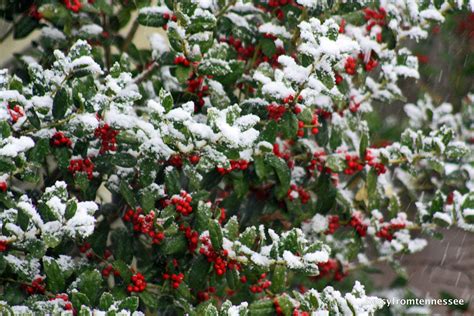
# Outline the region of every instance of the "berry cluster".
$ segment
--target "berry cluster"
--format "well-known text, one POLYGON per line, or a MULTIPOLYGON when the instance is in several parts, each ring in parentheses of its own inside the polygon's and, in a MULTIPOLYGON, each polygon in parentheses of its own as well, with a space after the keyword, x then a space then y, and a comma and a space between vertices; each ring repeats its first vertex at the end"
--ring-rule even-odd
POLYGON ((277 7, 284 6, 288 4, 293 4, 294 1, 292 0, 269 0, 268 2, 268 6, 275 8, 277 7))
POLYGON ((194 76, 190 78, 189 77, 187 85, 188 83, 187 91, 192 94, 194 94, 198 97, 198 101, 196 105, 195 106, 195 112, 196 112, 200 111, 198 110, 203 107, 205 103, 204 98, 208 93, 209 88, 208 85, 203 84, 204 82, 204 78, 202 77, 196 77, 194 76))
POLYGON ((295 309, 292 314, 292 316, 310 316, 309 312, 304 311, 300 311, 297 309, 295 309))
POLYGON ((305 125, 303 121, 298 121, 298 125, 297 136, 300 137, 304 137, 304 127, 305 125))
MULTIPOLYGON (((313 116, 312 123, 311 134, 315 135, 315 134, 319 133, 318 125, 318 121, 317 116, 313 116)), ((297 136, 300 137, 304 137, 304 129, 305 125, 303 121, 298 121, 298 125, 297 136)))
POLYGON ((319 278, 327 277, 331 277, 336 281, 341 281, 347 274, 342 271, 342 267, 337 260, 331 258, 326 262, 318 263, 319 273, 320 274, 316 277, 319 278))
POLYGON ((83 244, 79 246, 79 251, 82 253, 86 253, 90 248, 91 250, 91 244, 88 242, 84 242, 83 244))
POLYGON ((120 276, 120 272, 119 271, 114 269, 112 265, 109 264, 103 269, 101 273, 104 278, 107 278, 112 273, 116 276, 120 276))
POLYGON ((31 285, 22 285, 22 286, 29 295, 36 294, 44 294, 45 292, 44 277, 38 276, 32 281, 31 285))
POLYGON ((474 13, 471 13, 466 16, 462 18, 459 22, 457 26, 457 32, 461 34, 466 36, 471 39, 474 39, 474 13))
POLYGON ((69 172, 70 172, 74 175, 78 172, 82 172, 86 173, 89 180, 91 180, 93 177, 94 163, 93 165, 92 161, 88 158, 84 159, 75 159, 71 160, 68 168, 69 172))
POLYGON ((231 160, 230 163, 230 168, 217 167, 217 171, 222 175, 228 174, 234 170, 245 170, 248 168, 249 162, 243 159, 239 159, 241 160, 231 160))
POLYGON ((179 228, 179 229, 185 233, 185 236, 188 241, 188 249, 192 254, 197 249, 199 240, 199 235, 197 231, 194 231, 188 226, 185 227, 184 224, 181 224, 179 228))
POLYGON ((268 115, 269 119, 272 119, 278 122, 284 114, 286 111, 286 107, 283 105, 281 105, 271 104, 267 106, 268 115))
POLYGON ((319 108, 315 110, 315 113, 326 120, 329 120, 331 118, 332 114, 333 113, 329 111, 324 109, 319 108))
POLYGON ((52 137, 50 141, 51 146, 56 147, 70 147, 72 146, 72 142, 69 138, 65 136, 63 132, 56 132, 52 137))
POLYGON ((191 214, 193 210, 191 205, 189 204, 192 202, 192 198, 190 194, 183 190, 181 190, 180 195, 174 195, 171 199, 171 204, 175 205, 176 210, 177 212, 183 214, 181 215, 187 216, 191 214))
POLYGON ((302 204, 306 204, 310 199, 310 196, 308 192, 304 190, 305 189, 294 184, 291 184, 290 188, 287 193, 287 195, 290 201, 292 201, 298 198, 300 199, 302 204))
POLYGON ((131 280, 133 284, 129 284, 127 287, 127 291, 131 293, 132 292, 143 292, 145 289, 147 285, 145 278, 142 274, 138 272, 131 277, 131 280))
MULTIPOLYGON (((288 95, 288 96, 283 98, 282 101, 285 104, 289 104, 294 102, 295 98, 293 95, 288 95)), ((304 99, 303 98, 300 94, 297 99, 299 103, 300 102, 304 99)), ((300 109, 299 108, 299 112, 295 114, 297 114, 302 110, 300 109)), ((295 107, 295 112, 298 111, 295 107)))
POLYGON ((375 169, 378 175, 384 174, 387 171, 385 166, 383 163, 375 161, 376 156, 373 156, 370 150, 367 150, 365 154, 365 159, 368 165, 375 169))
POLYGON ((328 218, 328 228, 325 232, 325 234, 333 234, 341 225, 340 226, 339 216, 337 215, 330 215, 328 218))
POLYGON ((363 223, 362 218, 360 213, 357 212, 353 214, 349 223, 349 226, 353 227, 356 231, 359 236, 361 237, 365 237, 367 233, 368 226, 367 225, 363 223))
POLYGON ((155 229, 154 225, 155 221, 155 213, 152 209, 147 215, 143 214, 141 208, 137 208, 135 211, 130 209, 124 214, 123 219, 126 222, 132 222, 134 231, 147 235, 152 238, 152 244, 159 244, 165 237, 164 233, 155 229))
POLYGON ((31 4, 28 10, 28 16, 29 16, 38 21, 42 19, 43 17, 43 15, 38 11, 38 7, 35 3, 31 4))
POLYGON ((10 117, 13 123, 16 123, 19 119, 20 118, 24 116, 25 114, 22 108, 18 105, 14 105, 13 107, 10 105, 8 105, 8 111, 10 115, 10 117))
MULTIPOLYGON (((177 20, 177 19, 176 15, 172 14, 170 15, 169 13, 165 13, 161 16, 167 21, 166 24, 167 22, 168 24, 169 20, 176 22, 177 20)), ((168 26, 169 25, 165 24, 163 27, 164 30, 167 30, 168 26)))
POLYGON ((279 303, 278 298, 275 297, 273 300, 273 303, 275 310, 277 316, 281 316, 284 315, 283 311, 279 303))
POLYGON ((372 71, 374 69, 378 66, 378 64, 377 60, 376 60, 372 58, 370 58, 365 64, 365 70, 368 72, 372 71))
POLYGON ((384 8, 380 7, 379 9, 374 10, 369 8, 365 8, 364 11, 364 16, 365 20, 369 23, 366 26, 367 31, 371 31, 371 30, 374 26, 378 25, 381 27, 385 26, 386 22, 385 19, 387 15, 387 14, 384 8))
POLYGON ((323 151, 316 151, 313 155, 314 158, 311 160, 309 166, 306 168, 310 171, 317 169, 320 172, 324 171, 327 173, 331 173, 331 172, 330 168, 325 167, 325 161, 326 153, 323 151))
POLYGON ((64 293, 65 294, 58 294, 53 298, 50 299, 50 301, 57 300, 62 301, 62 302, 64 305, 64 309, 67 310, 73 310, 73 308, 72 304, 69 300, 69 299, 68 295, 64 293))
POLYGON ((380 229, 381 230, 377 231, 375 235, 380 238, 383 239, 390 241, 393 239, 393 234, 398 230, 404 229, 406 226, 406 224, 395 219, 395 220, 389 223, 384 223, 380 229))
POLYGON ((267 280, 266 277, 267 277, 266 273, 262 273, 259 278, 256 284, 250 286, 249 289, 252 293, 260 293, 271 286, 271 281, 267 280))
POLYGON ((177 65, 181 65, 185 67, 189 67, 190 65, 190 61, 186 59, 186 57, 182 55, 178 56, 176 56, 174 60, 174 64, 177 65))
POLYGON ((359 103, 361 102, 356 102, 354 99, 354 97, 351 97, 351 100, 349 104, 349 109, 351 113, 356 113, 359 109, 361 104, 359 103))
POLYGON ((0 181, 0 191, 5 192, 7 191, 7 183, 4 181, 0 181))
POLYGON ((184 279, 184 275, 183 273, 175 274, 169 274, 165 273, 164 275, 163 273, 163 279, 167 280, 170 279, 172 287, 175 289, 179 288, 180 285, 184 279))
POLYGON ((103 256, 105 260, 107 260, 112 256, 112 252, 108 249, 105 249, 104 252, 103 256))
POLYGON ((221 225, 225 220, 227 215, 226 214, 226 210, 227 209, 223 208, 218 209, 220 210, 218 221, 221 225))
POLYGON ((100 139, 101 141, 101 147, 99 153, 102 154, 108 151, 115 151, 117 150, 117 146, 116 137, 119 133, 119 131, 113 129, 107 124, 105 124, 101 127, 96 128, 95 133, 94 131, 94 136, 100 139))
POLYGON ((227 39, 224 35, 220 37, 220 42, 226 42, 236 50, 237 54, 237 59, 246 61, 252 57, 254 53, 255 49, 256 48, 252 45, 245 44, 245 47, 241 40, 237 39, 236 40, 233 36, 229 36, 227 39))
POLYGON ((347 154, 345 157, 346 162, 347 166, 344 170, 344 174, 349 175, 355 174, 354 173, 362 170, 364 166, 364 164, 360 162, 359 157, 356 155, 351 155, 347 154))
POLYGON ((416 54, 416 56, 418 60, 419 64, 428 64, 429 62, 429 57, 428 55, 420 54, 416 54))
POLYGON ((235 269, 240 270, 240 266, 234 262, 228 260, 228 250, 223 250, 219 252, 215 251, 212 246, 210 240, 209 235, 201 237, 202 246, 198 252, 206 257, 208 262, 213 263, 214 270, 218 276, 223 276, 228 269, 235 269))
POLYGON ((210 299, 210 293, 212 294, 216 292, 216 291, 215 287, 212 286, 207 289, 203 291, 199 291, 197 295, 199 300, 202 301, 206 301, 210 299))
MULTIPOLYGON (((286 152, 282 152, 282 151, 279 144, 275 143, 274 145, 273 143, 273 152, 276 156, 286 160, 290 159, 290 153, 286 152)), ((283 149, 287 149, 287 146, 285 145, 283 149)))
POLYGON ((5 252, 7 249, 8 248, 8 244, 6 240, 0 240, 0 252, 5 252))
POLYGON ((282 21, 285 19, 285 11, 282 8, 283 7, 287 5, 296 6, 294 7, 298 7, 300 6, 294 2, 296 1, 292 0, 268 0, 268 5, 271 9, 267 11, 272 11, 279 20, 282 21))
POLYGON ((318 125, 319 127, 319 122, 318 115, 316 115, 314 114, 312 118, 311 124, 313 127, 311 128, 311 132, 314 136, 315 135, 319 133, 318 125))
POLYGON ((335 81, 336 85, 340 85, 342 83, 343 79, 343 78, 339 73, 335 73, 335 81))
POLYGON ((93 250, 91 248, 91 244, 87 242, 84 242, 83 244, 79 246, 79 249, 80 253, 84 253, 88 259, 92 259, 94 255, 93 250))
MULTIPOLYGON (((258 65, 263 62, 267 62, 273 67, 279 67, 278 58, 280 55, 285 54, 285 49, 282 47, 277 47, 275 54, 269 57, 263 54, 262 49, 255 52, 255 48, 252 44, 247 44, 243 45, 242 41, 231 36, 227 37, 223 36, 220 39, 221 42, 226 42, 236 50, 237 54, 237 59, 246 61, 253 57, 256 53, 256 57, 254 65, 258 65)), ((281 14, 277 14, 277 17, 284 16, 281 14)), ((269 39, 270 38, 274 39, 274 37, 270 35, 269 39)))
POLYGON ((344 69, 345 67, 345 72, 350 75, 355 75, 356 73, 357 61, 356 59, 352 57, 348 57, 345 64, 344 69))
POLYGON ((275 54, 270 57, 267 56, 262 53, 260 53, 258 59, 257 57, 256 63, 257 65, 263 62, 267 62, 268 63, 274 68, 279 67, 280 65, 278 61, 279 56, 284 55, 285 53, 285 49, 282 47, 277 47, 275 54))
POLYGON ((75 13, 79 12, 81 10, 82 6, 82 4, 80 0, 64 0, 64 3, 67 9, 75 13))

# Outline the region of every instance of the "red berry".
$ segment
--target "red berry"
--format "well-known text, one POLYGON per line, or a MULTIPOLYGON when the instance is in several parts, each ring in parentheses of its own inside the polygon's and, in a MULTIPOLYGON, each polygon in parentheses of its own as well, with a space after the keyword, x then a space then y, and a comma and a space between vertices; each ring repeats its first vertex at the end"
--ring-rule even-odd
POLYGON ((191 164, 195 165, 199 163, 200 159, 200 156, 198 155, 192 155, 189 158, 189 162, 190 160, 191 164))
POLYGON ((3 181, 1 181, 0 184, 0 191, 5 192, 7 191, 7 183, 3 181))

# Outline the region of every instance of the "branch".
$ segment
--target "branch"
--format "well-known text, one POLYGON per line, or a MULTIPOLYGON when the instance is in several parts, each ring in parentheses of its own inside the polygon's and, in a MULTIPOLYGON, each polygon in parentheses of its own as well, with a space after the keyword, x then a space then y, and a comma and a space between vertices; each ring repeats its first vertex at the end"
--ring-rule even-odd
POLYGON ((136 33, 138 29, 139 25, 137 18, 133 23, 127 35, 121 48, 122 53, 127 51, 129 46, 133 40, 136 33))
POLYGON ((2 43, 12 34, 14 27, 15 26, 11 26, 0 38, 0 43, 2 43))
POLYGON ((158 64, 155 60, 151 65, 146 68, 143 72, 133 79, 135 84, 139 84, 145 80, 158 65, 158 64))
POLYGON ((236 0, 233 0, 228 3, 217 13, 216 18, 218 19, 225 14, 230 7, 236 3, 236 0))

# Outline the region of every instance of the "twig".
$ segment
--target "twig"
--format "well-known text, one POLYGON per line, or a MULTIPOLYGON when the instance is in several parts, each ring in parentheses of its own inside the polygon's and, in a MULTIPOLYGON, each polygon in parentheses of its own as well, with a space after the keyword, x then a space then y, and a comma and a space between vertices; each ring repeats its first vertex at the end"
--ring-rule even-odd
POLYGON ((134 83, 137 84, 138 84, 144 81, 158 65, 158 64, 155 60, 151 65, 147 67, 144 71, 135 78, 134 79, 134 83))
POLYGON ((12 25, 7 31, 7 32, 2 35, 0 39, 0 43, 2 43, 10 36, 13 31, 14 27, 12 25))
POLYGON ((121 49, 122 52, 126 52, 127 51, 129 46, 133 40, 136 33, 138 29, 139 25, 137 18, 133 23, 125 39, 121 49))
POLYGON ((232 0, 234 1, 231 1, 222 8, 222 10, 217 13, 216 18, 218 19, 225 14, 228 9, 237 2, 235 1, 237 0, 232 0))
MULTIPOLYGON (((109 71, 111 66, 111 49, 110 44, 106 39, 104 42, 105 64, 107 71, 109 71)), ((108 32, 108 22, 106 14, 103 14, 103 29, 107 34, 108 32)))

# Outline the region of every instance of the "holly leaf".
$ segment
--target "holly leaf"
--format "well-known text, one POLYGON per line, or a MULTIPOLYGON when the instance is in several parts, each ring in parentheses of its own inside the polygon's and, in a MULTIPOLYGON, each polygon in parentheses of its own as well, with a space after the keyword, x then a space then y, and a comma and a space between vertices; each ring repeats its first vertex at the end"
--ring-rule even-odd
POLYGON ((102 310, 107 310, 111 307, 114 302, 114 298, 113 295, 108 292, 104 292, 101 296, 99 302, 99 308, 102 310))
POLYGON ((210 218, 209 223, 209 232, 212 245, 215 250, 220 250, 222 249, 223 241, 223 237, 222 230, 220 224, 215 220, 210 218))
POLYGON ((275 265, 271 279, 271 291, 274 293, 278 293, 283 292, 286 288, 286 266, 280 264, 276 264, 278 265, 275 265))
POLYGON ((210 263, 203 256, 199 256, 193 260, 189 274, 188 283, 191 288, 195 290, 199 290, 202 288, 203 282, 207 277, 209 273, 210 265, 210 263))
POLYGON ((317 197, 316 208, 316 212, 323 214, 326 214, 332 207, 335 203, 337 194, 337 190, 331 185, 330 175, 325 173, 321 173, 316 186, 315 192, 317 197))
POLYGON ((90 302, 87 296, 83 293, 75 291, 75 292, 72 293, 71 301, 75 309, 78 310, 80 309, 82 305, 89 306, 90 306, 90 302))
POLYGON ((165 185, 167 194, 170 195, 178 194, 180 191, 181 185, 180 187, 179 175, 176 169, 173 168, 172 170, 166 170, 165 175, 165 185))
POLYGON ((152 309, 156 309, 158 306, 159 301, 157 297, 153 294, 149 292, 145 291, 138 294, 140 299, 144 304, 146 306, 152 309))
POLYGON ((293 113, 287 110, 281 119, 279 127, 280 127, 284 137, 287 138, 293 138, 296 134, 298 130, 298 121, 297 116, 293 113))
POLYGON ((34 108, 30 108, 27 112, 27 117, 30 123, 37 129, 38 129, 41 127, 41 123, 39 118, 34 108))
POLYGON ((102 281, 102 277, 100 273, 96 270, 92 270, 90 271, 86 271, 81 274, 79 278, 79 286, 80 292, 86 295, 90 302, 96 302, 98 294, 101 287, 102 281))
POLYGON ((63 119, 67 111, 71 104, 71 100, 68 91, 63 87, 62 86, 56 93, 53 100, 53 105, 52 112, 54 119, 63 119))
POLYGON ((119 305, 119 310, 120 310, 124 309, 132 312, 137 310, 139 305, 139 298, 135 296, 130 296, 132 297, 125 298, 119 305))
POLYGON ((185 252, 187 248, 187 241, 186 239, 183 235, 179 234, 165 239, 165 241, 161 248, 164 254, 169 255, 171 255, 185 252))
POLYGON ((326 161, 326 166, 330 168, 332 171, 336 172, 340 172, 344 170, 345 166, 345 162, 343 158, 341 156, 337 155, 332 155, 328 157, 326 161))
POLYGON ((129 205, 132 207, 134 207, 138 205, 134 194, 132 190, 130 188, 128 184, 124 181, 123 180, 120 184, 120 193, 127 203, 129 205))
POLYGON ((118 271, 120 275, 120 277, 125 281, 123 282, 129 283, 132 275, 132 273, 128 265, 124 262, 120 260, 116 260, 112 265, 114 270, 118 271))
POLYGON ((115 258, 121 260, 125 262, 131 262, 133 255, 133 249, 132 236, 128 232, 128 230, 121 228, 123 229, 117 229, 112 232, 111 237, 111 247, 115 258))
POLYGON ((43 260, 43 265, 47 278, 46 277, 47 286, 50 291, 54 293, 58 293, 62 292, 65 286, 65 280, 62 272, 57 262, 53 259, 48 260, 43 260))
POLYGON ((176 66, 175 75, 178 81, 179 82, 183 84, 186 83, 192 73, 192 69, 191 67, 187 67, 180 65, 178 65, 176 66))
POLYGON ((369 143, 369 137, 367 133, 362 133, 362 134, 359 147, 359 157, 364 157, 369 143))
POLYGON ((151 10, 147 10, 147 8, 142 8, 139 12, 137 20, 140 25, 151 27, 161 27, 165 25, 168 21, 169 20, 165 19, 163 13, 161 12, 151 10))
POLYGON ((268 57, 272 57, 276 52, 276 45, 274 41, 274 40, 267 38, 262 38, 260 42, 261 46, 261 49, 264 55, 268 57))
POLYGON ((23 15, 21 19, 13 24, 13 38, 16 39, 21 39, 27 37, 34 30, 39 26, 39 22, 35 19, 26 14, 24 15, 23 15))
POLYGON ((174 103, 172 95, 167 91, 163 89, 161 89, 159 93, 159 97, 162 105, 165 109, 166 112, 169 112, 173 107, 174 103))
POLYGON ((280 184, 276 194, 278 198, 282 198, 286 195, 288 190, 290 186, 291 174, 290 170, 287 165, 283 160, 279 158, 274 155, 266 155, 265 160, 275 171, 279 180, 280 184))

